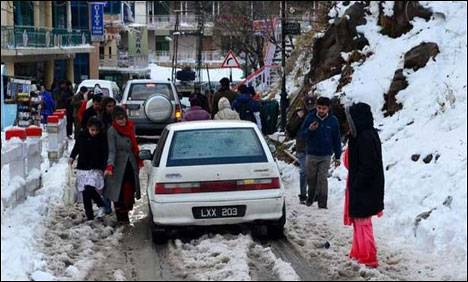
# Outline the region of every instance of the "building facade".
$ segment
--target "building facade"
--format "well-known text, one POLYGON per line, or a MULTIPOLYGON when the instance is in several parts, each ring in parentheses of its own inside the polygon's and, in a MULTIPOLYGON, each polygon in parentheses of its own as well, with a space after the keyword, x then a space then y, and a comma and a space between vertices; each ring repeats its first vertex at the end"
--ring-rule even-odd
POLYGON ((75 83, 87 78, 97 78, 97 73, 92 70, 98 68, 97 62, 92 62, 91 58, 96 55, 95 50, 90 41, 89 28, 88 3, 84 1, 1 1, 1 61, 5 66, 7 75, 13 77, 24 77, 43 84, 49 88, 55 80, 65 79, 75 83))

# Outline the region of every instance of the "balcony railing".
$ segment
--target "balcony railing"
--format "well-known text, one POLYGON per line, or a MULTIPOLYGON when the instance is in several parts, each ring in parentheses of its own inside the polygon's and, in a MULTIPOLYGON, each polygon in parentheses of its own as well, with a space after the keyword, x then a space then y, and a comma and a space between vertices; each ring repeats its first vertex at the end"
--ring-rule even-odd
MULTIPOLYGON (((172 52, 166 51, 157 51, 149 54, 149 60, 151 63, 172 62, 172 56, 173 56, 172 52)), ((202 51, 202 62, 207 63, 222 63, 224 58, 223 54, 219 51, 202 51)), ((180 63, 194 64, 197 60, 197 55, 195 51, 193 52, 179 52, 177 55, 177 62, 180 63)))
POLYGON ((89 31, 81 30, 75 30, 69 31, 66 29, 51 28, 28 26, 1 26, 1 49, 28 48, 36 48, 75 47, 90 44, 90 36, 89 31))
POLYGON ((119 51, 118 55, 105 56, 100 58, 100 67, 109 67, 130 68, 144 68, 148 67, 148 56, 144 55, 134 56, 129 56, 126 51, 119 51))
MULTIPOLYGON (((176 21, 176 15, 160 15, 156 16, 148 16, 148 24, 153 27, 157 29, 173 29, 175 25, 176 21)), ((197 28, 198 24, 198 17, 195 15, 179 15, 179 29, 188 28, 197 28)), ((213 26, 213 18, 210 16, 205 16, 204 21, 205 27, 213 26)))

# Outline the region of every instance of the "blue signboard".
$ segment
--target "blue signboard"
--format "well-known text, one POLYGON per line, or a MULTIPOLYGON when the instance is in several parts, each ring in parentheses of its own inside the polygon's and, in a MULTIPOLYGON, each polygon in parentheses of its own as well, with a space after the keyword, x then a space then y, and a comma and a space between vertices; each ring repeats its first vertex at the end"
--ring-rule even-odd
POLYGON ((90 3, 91 15, 91 36, 93 41, 98 41, 103 40, 104 32, 104 3, 100 2, 102 3, 90 3))

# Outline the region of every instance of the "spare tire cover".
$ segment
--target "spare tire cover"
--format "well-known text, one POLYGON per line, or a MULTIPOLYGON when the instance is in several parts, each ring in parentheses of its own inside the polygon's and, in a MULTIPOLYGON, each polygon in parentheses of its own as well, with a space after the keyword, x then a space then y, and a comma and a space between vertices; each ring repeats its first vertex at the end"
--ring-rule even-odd
POLYGON ((172 104, 167 97, 160 95, 156 95, 158 96, 153 96, 148 98, 145 103, 144 108, 145 113, 148 119, 154 122, 164 122, 172 116, 173 108, 172 104))

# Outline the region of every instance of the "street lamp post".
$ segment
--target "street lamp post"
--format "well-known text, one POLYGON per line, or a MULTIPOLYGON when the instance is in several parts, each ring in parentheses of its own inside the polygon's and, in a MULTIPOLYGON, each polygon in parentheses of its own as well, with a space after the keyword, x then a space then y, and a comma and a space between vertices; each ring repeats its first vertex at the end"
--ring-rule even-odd
POLYGON ((281 97, 280 101, 281 111, 281 130, 283 131, 285 130, 286 122, 286 115, 288 106, 288 102, 286 88, 286 73, 285 68, 286 64, 285 59, 286 61, 285 46, 285 21, 286 23, 285 16, 285 2, 287 1, 281 1, 281 28, 282 50, 282 84, 280 97, 281 97))

